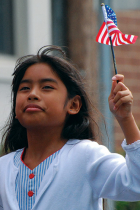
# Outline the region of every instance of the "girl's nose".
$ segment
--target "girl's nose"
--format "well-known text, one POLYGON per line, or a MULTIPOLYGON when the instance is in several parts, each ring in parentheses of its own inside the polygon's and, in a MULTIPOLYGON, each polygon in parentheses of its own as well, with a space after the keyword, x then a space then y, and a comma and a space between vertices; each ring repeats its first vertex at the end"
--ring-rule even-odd
POLYGON ((40 100, 40 97, 38 91, 34 89, 35 90, 32 90, 28 96, 28 100, 40 100))

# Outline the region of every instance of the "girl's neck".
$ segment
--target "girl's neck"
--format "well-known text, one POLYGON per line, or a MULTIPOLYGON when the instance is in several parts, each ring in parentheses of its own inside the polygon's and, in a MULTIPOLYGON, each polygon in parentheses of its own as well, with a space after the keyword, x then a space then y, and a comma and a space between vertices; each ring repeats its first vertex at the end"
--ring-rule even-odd
POLYGON ((54 153, 62 148, 67 141, 66 139, 61 138, 60 133, 50 129, 49 132, 46 132, 46 130, 27 130, 28 147, 26 150, 23 160, 25 163, 29 168, 33 168, 37 166, 39 164, 45 159, 54 153))

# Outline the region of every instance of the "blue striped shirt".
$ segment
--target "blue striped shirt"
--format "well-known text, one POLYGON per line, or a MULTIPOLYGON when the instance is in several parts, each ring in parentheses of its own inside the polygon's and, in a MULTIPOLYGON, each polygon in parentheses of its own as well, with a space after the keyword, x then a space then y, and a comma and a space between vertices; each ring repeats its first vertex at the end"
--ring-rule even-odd
POLYGON ((50 156, 42 162, 35 168, 32 170, 27 167, 22 160, 22 156, 23 150, 19 150, 21 151, 17 151, 14 157, 14 162, 15 166, 19 168, 19 171, 16 178, 15 183, 15 189, 16 195, 20 210, 31 210, 35 201, 36 196, 42 180, 46 172, 53 160, 58 154, 60 150, 50 156))

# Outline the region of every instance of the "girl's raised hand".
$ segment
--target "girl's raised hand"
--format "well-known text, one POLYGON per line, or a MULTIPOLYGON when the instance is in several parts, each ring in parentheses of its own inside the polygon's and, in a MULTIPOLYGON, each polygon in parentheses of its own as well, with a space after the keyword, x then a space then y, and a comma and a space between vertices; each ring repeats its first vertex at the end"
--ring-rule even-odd
POLYGON ((133 101, 133 97, 131 91, 125 86, 123 82, 124 82, 124 77, 125 76, 118 74, 112 78, 112 87, 111 92, 108 99, 109 103, 109 106, 112 113, 114 114, 116 118, 121 120, 122 119, 129 117, 131 114, 131 106, 133 101), (118 84, 117 82, 118 80, 118 84))

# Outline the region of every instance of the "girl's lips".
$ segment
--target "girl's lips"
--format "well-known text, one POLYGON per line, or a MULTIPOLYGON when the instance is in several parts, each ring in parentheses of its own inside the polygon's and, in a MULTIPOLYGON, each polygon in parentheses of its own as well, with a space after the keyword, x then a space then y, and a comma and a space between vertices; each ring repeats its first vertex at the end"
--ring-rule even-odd
POLYGON ((35 104, 30 104, 26 106, 24 110, 26 112, 32 112, 39 111, 43 111, 43 109, 39 106, 35 104))

